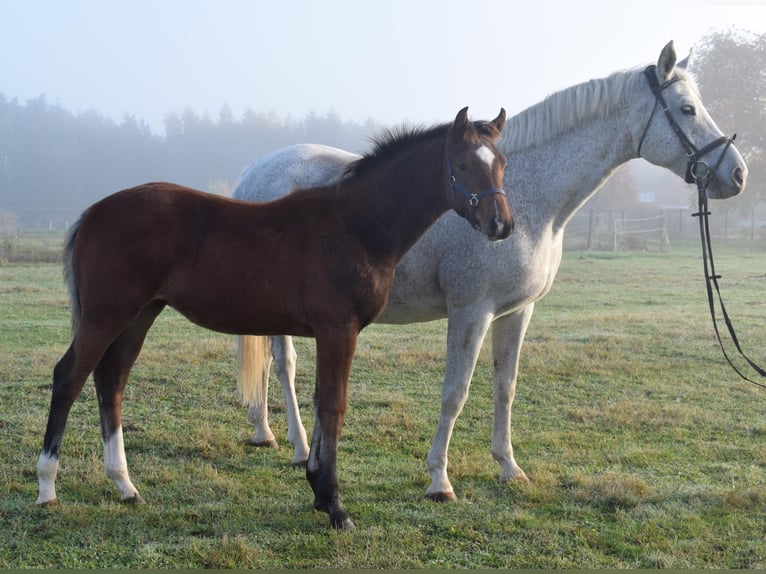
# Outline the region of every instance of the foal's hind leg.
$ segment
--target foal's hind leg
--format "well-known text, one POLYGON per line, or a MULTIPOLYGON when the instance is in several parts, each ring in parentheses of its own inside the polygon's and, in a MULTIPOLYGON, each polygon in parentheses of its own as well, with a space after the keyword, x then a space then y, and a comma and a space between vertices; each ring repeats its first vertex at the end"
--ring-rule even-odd
POLYGON ((142 310, 138 317, 131 323, 109 347, 94 370, 94 379, 98 398, 104 451, 105 469, 107 477, 112 480, 120 492, 122 501, 139 503, 143 502, 136 488, 130 480, 124 448, 121 415, 121 410, 124 391, 132 367, 139 354, 148 331, 155 319, 164 307, 164 303, 154 302, 142 310))
POLYGON ((54 368, 52 394, 48 420, 42 449, 37 465, 39 488, 38 505, 57 505, 57 500, 55 488, 60 448, 68 416, 74 402, 81 392, 86 379, 101 356, 111 337, 86 329, 81 325, 67 351, 54 368))

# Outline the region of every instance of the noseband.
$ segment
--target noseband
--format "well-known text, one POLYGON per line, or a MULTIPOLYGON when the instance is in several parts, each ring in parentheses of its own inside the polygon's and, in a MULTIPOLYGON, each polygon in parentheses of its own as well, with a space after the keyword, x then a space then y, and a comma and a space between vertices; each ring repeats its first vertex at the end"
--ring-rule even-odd
POLYGON ((478 229, 475 214, 480 202, 488 196, 497 194, 505 196, 505 190, 498 188, 491 188, 477 194, 468 192, 456 178, 453 173, 448 155, 446 153, 446 144, 445 146, 445 155, 447 172, 451 193, 451 207, 455 210, 457 206, 456 197, 458 193, 468 200, 467 202, 470 208, 469 211, 470 216, 469 221, 474 228, 478 229))
POLYGON ((661 85, 657 78, 656 65, 649 65, 644 72, 655 97, 655 104, 651 115, 639 142, 637 155, 641 158, 641 148, 658 106, 661 106, 670 125, 678 137, 688 156, 688 161, 685 179, 686 183, 697 183, 698 187, 702 184, 706 190, 714 173, 719 166, 728 148, 736 138, 736 133, 732 137, 722 136, 701 149, 697 148, 689 139, 683 131, 671 113, 662 93, 667 88, 674 83, 682 79, 679 75, 675 75, 661 85), (701 158, 721 145, 725 146, 713 170, 710 169, 707 163, 701 160, 701 158))

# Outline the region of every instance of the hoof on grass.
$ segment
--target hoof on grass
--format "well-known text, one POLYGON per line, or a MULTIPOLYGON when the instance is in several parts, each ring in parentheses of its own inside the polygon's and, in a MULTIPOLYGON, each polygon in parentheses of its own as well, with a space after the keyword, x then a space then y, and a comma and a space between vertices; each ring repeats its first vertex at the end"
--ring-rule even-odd
POLYGON ((531 481, 523 471, 519 474, 514 476, 499 476, 498 478, 499 482, 503 483, 518 484, 524 486, 532 485, 531 481))
POLYGON ((50 500, 36 503, 39 509, 40 508, 56 508, 60 505, 59 504, 58 500, 55 498, 50 500))
POLYGON ((267 440, 260 440, 250 439, 247 444, 254 447, 258 447, 278 449, 279 446, 276 440, 272 438, 267 440))
POLYGON ((144 505, 145 503, 144 499, 137 493, 130 497, 121 500, 122 503, 129 505, 144 505))
POLYGON ((447 492, 426 493, 425 497, 430 500, 434 502, 449 502, 456 501, 457 497, 453 491, 449 491, 447 492))
POLYGON ((331 519, 331 526, 336 530, 354 530, 356 527, 350 517, 347 517, 341 520, 335 521, 331 519))

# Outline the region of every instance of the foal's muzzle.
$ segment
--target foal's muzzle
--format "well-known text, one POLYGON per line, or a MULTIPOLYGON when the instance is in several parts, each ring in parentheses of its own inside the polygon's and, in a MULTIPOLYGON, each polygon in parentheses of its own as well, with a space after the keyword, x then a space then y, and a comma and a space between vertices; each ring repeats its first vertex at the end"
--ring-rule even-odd
POLYGON ((477 210, 483 199, 497 195, 502 195, 503 199, 506 200, 506 195, 504 190, 499 188, 491 188, 479 193, 470 193, 456 180, 454 176, 450 176, 451 200, 451 205, 453 209, 457 209, 457 194, 463 196, 467 201, 469 207, 469 211, 466 218, 474 228, 484 233, 489 239, 494 241, 504 239, 508 237, 513 229, 513 218, 507 223, 502 220, 498 214, 488 223, 489 229, 487 229, 477 221, 477 210))

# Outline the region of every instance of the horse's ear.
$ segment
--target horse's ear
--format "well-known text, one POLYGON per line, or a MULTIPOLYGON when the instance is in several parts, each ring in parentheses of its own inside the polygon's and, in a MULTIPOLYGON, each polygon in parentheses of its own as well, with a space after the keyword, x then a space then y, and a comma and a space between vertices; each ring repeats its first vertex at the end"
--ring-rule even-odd
POLYGON ((688 56, 676 64, 676 67, 685 70, 687 69, 692 56, 692 50, 690 49, 688 56))
POLYGON ((657 65, 657 71, 660 80, 666 81, 670 78, 677 61, 676 52, 674 46, 674 42, 671 40, 663 49, 659 57, 657 65))
POLYGON ((460 140, 465 139, 468 128, 474 126, 468 120, 468 107, 463 107, 458 113, 451 127, 450 133, 452 133, 453 139, 460 140))
POLYGON ((504 126, 506 119, 506 113, 504 109, 505 108, 501 108, 498 116, 493 120, 489 123, 497 130, 497 136, 498 138, 504 126))

